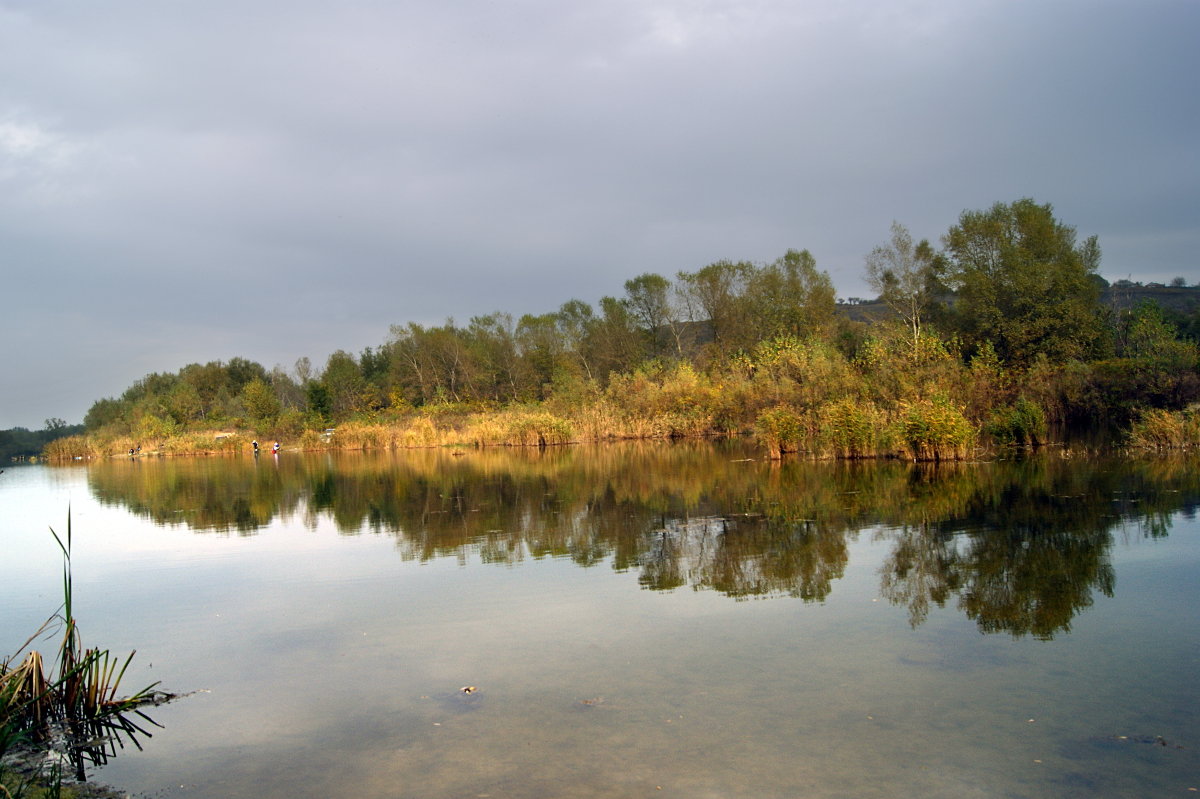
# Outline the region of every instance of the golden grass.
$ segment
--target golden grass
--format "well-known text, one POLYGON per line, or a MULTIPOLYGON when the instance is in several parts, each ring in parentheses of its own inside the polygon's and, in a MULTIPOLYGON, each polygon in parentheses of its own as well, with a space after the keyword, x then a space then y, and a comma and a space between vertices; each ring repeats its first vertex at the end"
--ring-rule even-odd
POLYGON ((1186 449, 1200 446, 1200 407, 1194 406, 1182 411, 1169 411, 1157 409, 1146 411, 1132 426, 1128 437, 1127 446, 1132 449, 1143 450, 1159 450, 1186 449))

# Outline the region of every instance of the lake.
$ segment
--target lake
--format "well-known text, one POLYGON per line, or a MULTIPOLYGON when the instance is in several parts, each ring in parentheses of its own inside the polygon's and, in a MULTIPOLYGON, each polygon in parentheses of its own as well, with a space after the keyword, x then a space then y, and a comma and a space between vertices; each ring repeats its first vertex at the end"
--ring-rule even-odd
POLYGON ((61 556, 47 528, 63 533, 72 515, 74 602, 84 644, 137 653, 121 687, 132 691, 154 682, 188 696, 145 712, 157 724, 90 775, 138 795, 161 797, 1111 797, 1187 795, 1200 786, 1200 475, 1196 460, 1078 460, 1059 456, 960 464, 770 462, 741 442, 550 448, 118 460, 63 466, 11 466, 0 477, 0 652, 11 653, 61 602, 61 556))

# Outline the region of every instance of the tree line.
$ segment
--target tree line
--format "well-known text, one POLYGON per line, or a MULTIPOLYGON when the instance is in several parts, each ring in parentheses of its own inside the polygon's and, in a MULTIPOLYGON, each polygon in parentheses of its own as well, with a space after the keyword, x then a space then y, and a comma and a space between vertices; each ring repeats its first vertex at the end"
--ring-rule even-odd
MULTIPOLYGON (((1101 252, 1096 236, 1079 240, 1074 228, 1056 218, 1051 205, 1025 199, 964 212, 936 244, 916 239, 900 223, 864 258, 864 276, 884 310, 864 319, 839 303, 830 277, 807 250, 790 250, 770 263, 723 260, 670 277, 648 272, 625 281, 623 295, 602 297, 596 306, 571 298, 554 311, 517 317, 502 311, 439 325, 393 324, 386 342, 354 354, 339 349, 319 368, 303 357, 289 370, 236 358, 145 375, 119 397, 97 400, 83 420, 88 433, 151 439, 191 430, 236 427, 287 438, 345 423, 383 423, 422 414, 539 407, 570 420, 603 407, 623 435, 636 428, 630 414, 642 414, 648 434, 682 435, 732 432, 758 426, 785 448, 816 447, 819 436, 804 434, 804 425, 871 424, 874 417, 841 419, 836 409, 839 401, 895 421, 916 407, 953 409, 969 428, 1023 441, 1045 435, 1046 424, 1130 424, 1148 408, 1182 411, 1200 399, 1196 336, 1200 309, 1166 309, 1152 302, 1125 308, 1103 300, 1107 282, 1098 274, 1101 252), (770 413, 789 415, 787 424, 773 422, 770 413)), ((834 454, 871 454, 844 445, 834 454)))
POLYGON ((44 429, 34 431, 24 427, 16 427, 0 431, 0 462, 12 460, 22 460, 40 455, 48 444, 56 440, 83 433, 86 426, 79 424, 72 425, 60 418, 50 418, 45 420, 44 429))

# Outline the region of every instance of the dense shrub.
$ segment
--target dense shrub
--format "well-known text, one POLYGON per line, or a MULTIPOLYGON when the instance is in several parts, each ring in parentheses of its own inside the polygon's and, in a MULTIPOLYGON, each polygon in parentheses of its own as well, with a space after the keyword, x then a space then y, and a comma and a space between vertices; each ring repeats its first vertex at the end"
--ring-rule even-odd
POLYGON ((841 458, 879 457, 888 454, 893 446, 892 430, 884 414, 872 402, 859 402, 848 398, 825 404, 818 413, 815 425, 818 431, 820 454, 841 458))
POLYGON ((802 441, 806 438, 806 422, 794 409, 784 406, 776 406, 760 413, 755 424, 755 431, 760 440, 764 443, 771 459, 778 459, 786 452, 795 452, 800 449, 802 441))
POLYGON ((907 456, 915 460, 953 460, 966 458, 977 437, 976 429, 966 418, 961 408, 944 398, 933 398, 903 404, 898 421, 900 444, 907 456))
POLYGON ((1046 416, 1042 408, 1034 402, 1023 396, 1011 405, 993 409, 985 429, 995 442, 1002 446, 1038 446, 1045 440, 1047 432, 1046 416))

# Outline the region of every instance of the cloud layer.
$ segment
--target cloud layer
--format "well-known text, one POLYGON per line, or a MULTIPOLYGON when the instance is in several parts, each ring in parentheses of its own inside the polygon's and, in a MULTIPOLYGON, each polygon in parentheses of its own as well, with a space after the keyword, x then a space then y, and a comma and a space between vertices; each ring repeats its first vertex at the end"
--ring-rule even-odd
POLYGON ((1031 195, 1085 235, 1099 234, 1108 277, 1196 280, 1200 170, 1195 143, 1200 5, 1189 2, 797 2, 702 0, 385 2, 270 2, 189 4, 0 2, 0 256, 8 288, 0 425, 38 427, 50 415, 78 421, 94 399, 118 393, 148 371, 175 371, 186 363, 242 356, 271 365, 381 343, 391 323, 461 320, 489 311, 546 312, 575 297, 594 302, 646 270, 669 275, 723 258, 771 260, 792 246, 809 248, 845 296, 863 295, 862 258, 897 219, 919 236, 939 238, 963 210, 1031 195))

